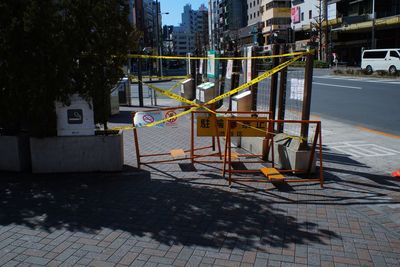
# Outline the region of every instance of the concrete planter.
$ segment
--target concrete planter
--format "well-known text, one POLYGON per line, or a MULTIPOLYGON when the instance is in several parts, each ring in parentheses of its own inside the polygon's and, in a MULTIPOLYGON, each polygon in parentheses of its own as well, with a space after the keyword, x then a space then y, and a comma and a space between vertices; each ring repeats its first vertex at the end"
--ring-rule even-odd
POLYGON ((28 171, 30 168, 30 160, 29 141, 29 137, 25 136, 0 136, 0 170, 5 171, 16 171, 14 172, 28 171))
POLYGON ((50 173, 73 172, 91 172, 102 171, 109 172, 122 170, 124 160, 123 151, 123 135, 121 130, 118 134, 112 135, 80 136, 72 136, 44 138, 31 138, 30 141, 32 164, 32 173, 50 173))

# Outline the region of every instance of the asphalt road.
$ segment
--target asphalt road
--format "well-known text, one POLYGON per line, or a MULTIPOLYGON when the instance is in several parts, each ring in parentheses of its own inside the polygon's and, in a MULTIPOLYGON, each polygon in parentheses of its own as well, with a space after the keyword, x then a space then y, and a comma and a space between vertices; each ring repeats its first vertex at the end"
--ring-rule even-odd
POLYGON ((400 136, 400 79, 362 78, 354 78, 331 75, 317 70, 314 74, 311 111, 315 114, 319 114, 342 121, 349 122, 355 125, 368 128, 374 130, 396 135, 400 136))
MULTIPOLYGON (((382 132, 400 136, 400 79, 393 79, 366 77, 351 77, 330 75, 328 70, 320 70, 316 69, 314 73, 311 112, 314 114, 359 126, 382 132)), ((176 81, 172 81, 158 84, 154 84, 163 89, 168 89, 175 85, 176 81)), ((170 101, 167 97, 157 94, 159 105, 167 105, 170 101)), ((145 96, 149 97, 148 88, 144 85, 145 96)), ((179 94, 179 87, 173 91, 179 94)))

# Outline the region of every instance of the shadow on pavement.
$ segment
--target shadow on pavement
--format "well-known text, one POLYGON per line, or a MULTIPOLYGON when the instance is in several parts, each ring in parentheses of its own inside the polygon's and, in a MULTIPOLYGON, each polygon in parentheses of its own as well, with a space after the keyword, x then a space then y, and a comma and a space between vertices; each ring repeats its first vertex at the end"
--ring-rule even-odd
POLYGON ((294 217, 286 215, 287 211, 275 207, 267 200, 252 194, 233 193, 226 188, 220 188, 192 185, 180 182, 154 179, 150 181, 150 172, 140 171, 133 175, 125 174, 105 174, 37 175, 26 175, 26 177, 14 177, 5 174, 0 180, 0 224, 4 226, 13 224, 26 226, 51 232, 57 229, 90 233, 96 233, 104 228, 126 231, 135 236, 145 236, 165 244, 175 244, 248 249, 255 248, 263 249, 267 246, 278 247, 286 247, 292 244, 325 244, 328 240, 341 238, 334 232, 319 228, 317 223, 306 221, 299 221, 294 217))
POLYGON ((369 168, 368 166, 364 164, 350 158, 350 155, 337 153, 331 152, 331 150, 327 146, 323 146, 323 158, 324 162, 336 164, 353 166, 369 168))

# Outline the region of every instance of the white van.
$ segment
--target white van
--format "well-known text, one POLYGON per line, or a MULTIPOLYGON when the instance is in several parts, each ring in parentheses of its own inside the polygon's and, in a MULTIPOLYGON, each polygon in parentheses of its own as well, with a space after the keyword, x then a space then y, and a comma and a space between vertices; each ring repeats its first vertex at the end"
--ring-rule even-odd
POLYGON ((368 74, 370 74, 374 71, 382 70, 387 71, 391 74, 395 74, 400 68, 400 48, 395 48, 391 49, 382 49, 364 50, 362 54, 362 58, 361 67, 364 71, 365 69, 368 74))

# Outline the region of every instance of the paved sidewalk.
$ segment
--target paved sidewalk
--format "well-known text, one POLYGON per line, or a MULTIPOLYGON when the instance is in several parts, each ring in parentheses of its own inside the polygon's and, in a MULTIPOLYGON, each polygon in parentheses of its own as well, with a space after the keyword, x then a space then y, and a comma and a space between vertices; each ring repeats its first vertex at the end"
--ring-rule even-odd
MULTIPOLYGON (((115 174, 29 175, 1 173, 0 186, 0 266, 87 266, 336 266, 400 266, 400 180, 389 177, 389 172, 400 168, 400 139, 380 135, 338 122, 322 119, 325 167, 325 188, 321 189, 318 184, 295 184, 287 188, 277 188, 268 184, 235 184, 230 189, 216 165, 196 165, 196 171, 188 170, 186 165, 172 164, 160 164, 145 166, 137 171, 131 130, 124 132, 126 172, 115 174)), ((149 153, 187 147, 189 140, 187 119, 183 119, 180 128, 140 129, 140 144, 144 153, 149 153)), ((129 124, 130 108, 125 108, 119 116, 113 118, 114 125, 129 124)), ((197 145, 210 142, 205 138, 197 138, 197 145)))

